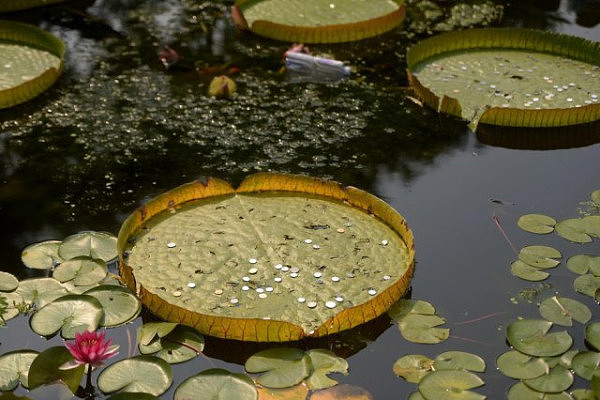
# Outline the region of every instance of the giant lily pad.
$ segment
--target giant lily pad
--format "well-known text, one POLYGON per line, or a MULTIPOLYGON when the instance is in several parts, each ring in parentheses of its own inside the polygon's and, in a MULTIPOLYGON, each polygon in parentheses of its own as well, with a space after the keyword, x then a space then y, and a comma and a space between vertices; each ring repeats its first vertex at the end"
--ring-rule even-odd
POLYGON ((66 295, 48 304, 39 310, 31 317, 30 324, 32 329, 41 336, 50 336, 61 330, 62 337, 69 339, 75 338, 75 333, 80 333, 86 330, 93 331, 99 326, 103 316, 103 309, 100 303, 94 297, 86 295, 66 295))
POLYGON ((587 41, 580 38, 536 30, 495 28, 448 32, 425 40, 412 47, 407 54, 410 84, 424 102, 438 111, 458 116, 470 121, 474 129, 478 123, 503 126, 534 127, 553 127, 587 123, 600 120, 600 43, 587 41))
POLYGON ((105 368, 98 377, 98 388, 105 393, 110 393, 122 390, 125 392, 141 392, 159 396, 167 390, 172 382, 172 371, 170 365, 165 361, 156 357, 143 355, 119 361, 105 368))
POLYGON ((245 179, 237 189, 222 181, 213 178, 184 185, 154 199, 130 216, 122 226, 119 236, 120 271, 124 280, 150 310, 162 319, 190 326, 207 335, 250 341, 286 341, 309 337, 319 337, 351 328, 379 316, 404 294, 412 275, 414 255, 412 233, 401 216, 386 203, 358 189, 314 178, 274 174, 256 174, 245 179))
POLYGON ((239 8, 233 11, 242 14, 236 22, 242 24, 256 34, 274 39, 293 42, 314 43, 329 43, 353 41, 375 36, 395 28, 404 20, 405 8, 404 0, 372 0, 368 1, 354 0, 332 1, 310 0, 237 0, 235 5, 239 8))
POLYGON ((206 398, 217 400, 239 399, 240 400, 256 400, 258 396, 257 390, 253 382, 247 375, 236 373, 232 373, 226 370, 214 368, 206 370, 185 380, 175 391, 175 399, 190 399, 197 398, 200 393, 206 398))
POLYGON ((517 350, 528 355, 535 356, 553 356, 561 354, 568 350, 571 346, 573 341, 570 335, 565 331, 548 333, 553 324, 549 321, 533 319, 526 319, 511 322, 507 328, 507 337, 510 344, 517 350))
POLYGON ((24 387, 28 388, 28 381, 27 379, 30 365, 37 356, 39 352, 27 350, 6 353, 0 356, 0 391, 10 391, 16 388, 20 380, 24 387))
POLYGON ((24 102, 38 95, 50 87, 57 79, 63 69, 64 45, 58 38, 43 30, 31 25, 9 21, 0 21, 0 108, 7 108, 24 102))

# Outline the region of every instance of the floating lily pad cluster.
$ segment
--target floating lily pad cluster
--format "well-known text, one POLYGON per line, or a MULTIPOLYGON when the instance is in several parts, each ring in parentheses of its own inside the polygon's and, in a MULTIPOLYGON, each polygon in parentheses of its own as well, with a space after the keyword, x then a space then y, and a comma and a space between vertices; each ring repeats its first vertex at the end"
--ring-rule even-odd
POLYGON ((130 216, 119 233, 120 272, 130 288, 136 291, 145 305, 162 319, 190 326, 205 334, 248 341, 288 341, 308 337, 317 337, 352 328, 384 313, 406 291, 413 267, 412 236, 401 216, 384 202, 355 188, 344 188, 337 183, 299 176, 272 174, 259 174, 248 177, 236 190, 225 182, 214 179, 185 185, 154 199, 130 216))
MULTIPOLYGON (((0 109, 10 107, 24 102, 38 95, 50 87, 58 78, 62 71, 65 48, 63 43, 60 39, 41 29, 31 25, 9 21, 0 21, 0 109)), ((8 8, 18 2, 8 1, 8 8)), ((0 12, 7 6, 3 2, 0 6, 0 12)))
POLYGON ((233 15, 235 23, 259 35, 274 39, 293 42, 312 43, 332 43, 353 41, 375 36, 390 30, 400 25, 404 18, 405 12, 404 0, 372 0, 367 2, 358 0, 329 1, 311 0, 237 0, 233 15))
POLYGON ((410 48, 407 55, 410 83, 419 98, 429 106, 441 112, 457 116, 469 121, 474 129, 479 123, 493 125, 520 127, 552 127, 587 123, 600 120, 600 43, 558 34, 532 30, 496 28, 449 32, 425 40, 410 48))
POLYGON ((141 310, 141 304, 135 295, 117 282, 108 274, 106 262, 116 258, 116 237, 106 233, 89 231, 70 236, 62 241, 51 240, 31 245, 22 251, 22 261, 29 268, 50 270, 53 277, 25 279, 20 281, 10 274, 2 272, 3 281, 0 295, 7 304, 1 317, 6 321, 22 312, 32 312, 30 324, 35 333, 45 336, 50 336, 60 331, 63 338, 74 338, 76 333, 86 330, 94 330, 100 326, 109 327, 121 325, 136 318, 141 310))

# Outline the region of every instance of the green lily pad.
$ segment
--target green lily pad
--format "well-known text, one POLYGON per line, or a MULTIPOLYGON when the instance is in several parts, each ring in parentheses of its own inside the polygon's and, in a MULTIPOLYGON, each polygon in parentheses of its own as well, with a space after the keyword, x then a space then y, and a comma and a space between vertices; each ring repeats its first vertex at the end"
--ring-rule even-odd
POLYGON ((197 356, 204 348, 204 337, 198 332, 191 328, 179 325, 172 331, 168 335, 155 339, 146 345, 140 343, 139 348, 141 354, 151 354, 166 361, 170 364, 185 362, 197 356))
POLYGON ((407 396, 407 400, 426 400, 419 391, 410 393, 408 397, 407 396))
POLYGON ((545 127, 564 126, 590 122, 600 119, 600 105, 593 102, 600 90, 600 76, 590 80, 598 63, 599 44, 574 37, 535 30, 500 28, 488 29, 474 29, 444 33, 425 40, 412 47, 408 52, 409 81, 419 97, 436 110, 458 116, 470 121, 473 129, 480 123, 503 126, 530 127, 545 127))
POLYGON ((572 398, 574 400, 596 400, 596 398, 594 395, 593 391, 588 389, 584 389, 580 388, 581 389, 576 389, 571 392, 572 398))
POLYGON ((518 226, 522 229, 528 232, 532 233, 541 234, 545 234, 553 232, 556 221, 554 218, 545 215, 539 214, 528 214, 520 217, 517 222, 518 226))
POLYGON ((536 378, 548 372, 550 368, 544 359, 527 355, 515 350, 511 350, 500 355, 497 359, 497 366, 501 373, 511 378, 518 379, 531 379, 536 378))
POLYGON ((21 252, 21 259, 26 267, 34 269, 50 269, 64 260, 58 255, 58 248, 62 242, 57 240, 48 240, 45 241, 29 245, 21 252))
POLYGON ((128 289, 120 286, 112 285, 101 285, 85 291, 84 294, 95 297, 100 303, 104 311, 104 318, 102 322, 102 326, 111 327, 122 325, 136 318, 141 311, 141 303, 137 297, 128 289))
POLYGON ((117 238, 110 234, 104 232, 86 231, 68 237, 64 239, 58 250, 59 255, 65 260, 69 260, 78 257, 87 257, 102 260, 106 262, 113 260, 117 257, 117 238))
POLYGON ((591 215, 582 218, 582 224, 584 228, 586 233, 591 236, 598 238, 600 238, 600 215, 591 215))
POLYGON ((600 277, 598 277, 588 273, 578 277, 574 280, 573 285, 576 291, 596 299, 597 292, 600 288, 600 277))
POLYGON ((65 48, 61 40, 47 32, 35 26, 11 21, 0 21, 0 63, 1 67, 0 72, 0 109, 10 107, 27 101, 48 89, 58 78, 62 71, 65 48))
POLYGON ((565 331, 548 333, 553 324, 548 321, 537 319, 524 319, 510 323, 507 328, 507 338, 510 344, 517 350, 528 355, 541 357, 558 355, 567 351, 571 346, 573 341, 570 335, 565 331))
POLYGON ((106 400, 159 400, 158 397, 147 393, 135 392, 121 392, 107 398, 106 400))
POLYGON ((171 367, 167 362, 157 357, 144 355, 122 360, 110 365, 103 370, 98 377, 97 383, 100 390, 105 393, 111 393, 121 390, 124 392, 141 392, 150 394, 155 396, 159 396, 169 388, 173 380, 171 367))
POLYGON ((600 350, 600 322, 595 322, 586 326, 585 331, 585 337, 588 343, 593 346, 596 350, 600 350))
POLYGON ((16 388, 19 382, 19 380, 26 389, 28 386, 28 379, 27 379, 30 366, 33 361, 38 355, 38 351, 24 350, 20 350, 6 353, 0 356, 0 391, 11 391, 16 388))
POLYGON ((106 263, 102 260, 85 257, 76 257, 64 262, 57 266, 53 273, 54 278, 61 282, 73 281, 74 285, 79 286, 83 286, 92 285, 99 282, 106 277, 107 273, 106 263))
POLYGON ((66 347, 62 346, 58 346, 49 348, 38 355, 33 361, 30 366, 28 376, 28 382, 30 389, 32 389, 58 381, 62 381, 70 389, 72 393, 76 392, 83 376, 85 367, 83 365, 69 369, 60 369, 61 366, 73 359, 73 357, 66 347))
POLYGON ((214 368, 206 370, 183 381, 180 386, 176 389, 174 399, 196 399, 201 392, 206 399, 221 400, 237 399, 242 400, 254 400, 258 399, 258 393, 253 381, 246 375, 237 373, 233 373, 223 369, 214 368))
POLYGON ((543 301, 539 307, 540 314, 546 319, 559 325, 566 326, 572 326, 574 320, 581 323, 586 323, 591 319, 592 314, 589 308, 584 304, 578 301, 567 298, 554 296, 543 301))
POLYGON ((527 264, 539 269, 547 269, 556 267, 561 262, 554 259, 561 258, 562 254, 554 248, 547 246, 538 246, 528 246, 521 249, 518 256, 520 260, 527 264))
POLYGON ((407 355, 400 358, 394 363, 393 368, 394 373, 408 382, 417 383, 433 369, 434 360, 433 360, 426 356, 413 354, 414 355, 407 355))
POLYGON ((550 368, 554 368, 556 366, 560 365, 568 369, 571 369, 572 361, 575 355, 580 352, 576 349, 572 349, 560 355, 551 357, 543 357, 543 359, 550 368))
POLYGON ((237 0, 236 3, 244 21, 235 21, 257 34, 269 38, 293 42, 312 43, 329 43, 353 41, 375 36, 392 29, 403 21, 405 10, 404 0, 387 1, 383 0, 372 0, 368 2, 353 0, 323 2, 319 1, 281 0, 269 0, 255 1, 237 0))
POLYGON ((178 325, 177 323, 167 322, 150 322, 152 323, 147 323, 140 327, 138 334, 138 340, 141 345, 146 346, 150 344, 156 338, 161 338, 166 336, 175 329, 178 325))
POLYGON ((600 190, 596 190, 592 192, 590 196, 591 200, 593 201, 595 205, 600 207, 600 190))
POLYGON ((600 256, 591 255, 585 254, 581 254, 570 257, 567 261, 567 268, 573 272, 581 275, 585 274, 589 272, 596 276, 600 276, 600 256))
POLYGON ((14 290, 18 287, 19 283, 18 279, 13 275, 7 272, 1 271, 0 272, 0 292, 10 292, 14 290))
POLYGON ((326 376, 331 373, 341 373, 347 376, 348 372, 348 364, 346 360, 337 356, 331 351, 323 349, 313 349, 306 352, 310 358, 313 370, 310 376, 306 379, 306 383, 311 390, 318 390, 328 388, 337 385, 338 382, 326 376))
POLYGON ((435 314, 435 309, 433 305, 428 302, 422 300, 408 299, 401 299, 393 305, 388 311, 390 318, 398 322, 405 316, 410 314, 433 315, 435 314))
POLYGON ((530 388, 539 392, 558 393, 565 391, 573 384, 573 376, 569 370, 561 366, 557 366, 549 370, 547 374, 531 379, 523 380, 523 383, 530 388))
POLYGON ((474 354, 460 351, 448 351, 438 355, 434 360, 433 369, 436 370, 466 370, 476 372, 484 372, 486 368, 485 361, 480 357, 474 354))
POLYGON ((57 3, 64 1, 65 0, 3 0, 0 6, 0 12, 8 12, 42 6, 57 3))
POLYGON ((587 231, 588 227, 583 218, 571 218, 573 219, 568 219, 558 222, 555 227, 556 233, 562 237, 573 242, 580 243, 587 243, 593 241, 587 231))
POLYGON ((260 384, 267 387, 278 388, 290 387, 299 383, 310 375, 312 371, 312 367, 311 358, 302 350, 295 348, 274 348, 258 352, 252 356, 246 361, 245 366, 246 371, 250 373, 264 373, 255 380, 260 384))
POLYGON ((470 400, 485 399, 486 397, 470 390, 484 385, 484 381, 476 375, 467 371, 449 370, 433 371, 423 377, 419 383, 419 391, 425 399, 466 400, 470 400))
POLYGON ((19 282, 19 286, 16 291, 22 298, 25 303, 34 305, 40 308, 60 297, 68 293, 63 285, 58 281, 52 278, 33 278, 31 279, 25 279, 19 282))
POLYGON ((515 276, 528 281, 540 281, 546 279, 550 274, 537 268, 525 263, 521 260, 517 260, 511 264, 511 273, 515 276))
POLYGON ((588 351, 578 353, 573 359, 572 366, 573 371, 579 376, 587 380, 591 380, 592 376, 596 374, 600 369, 600 353, 596 352, 588 351))
POLYGON ((1 316, 4 321, 7 321, 20 314, 19 308, 16 306, 24 302, 20 294, 16 292, 7 292, 9 293, 0 292, 0 298, 4 298, 7 305, 4 311, 1 316))
POLYGON ((432 344, 439 343, 445 340, 449 337, 449 329, 445 328, 438 328, 436 327, 445 323, 445 319, 435 315, 425 315, 411 314, 404 317, 398 324, 398 326, 402 335, 406 340, 416 343, 425 343, 432 344))
POLYGON ((161 319, 190 326, 207 335, 246 341, 288 341, 311 337, 320 337, 351 328, 381 315, 405 293, 413 267, 412 234, 399 214, 383 201, 355 188, 345 188, 337 183, 306 177, 275 174, 256 174, 246 178, 237 190, 217 179, 187 184, 157 197, 131 215, 122 226, 119 237, 120 273, 129 288, 138 294, 148 308, 161 319))
POLYGON ((526 386, 522 381, 511 386, 507 394, 507 400, 572 400, 571 396, 567 392, 557 393, 545 393, 536 391, 526 386))
POLYGON ((75 334, 80 333, 86 330, 92 331, 98 328, 102 319, 104 314, 102 306, 96 298, 86 295, 66 295, 48 304, 39 310, 31 317, 30 324, 33 331, 42 336, 49 336, 54 334, 60 330, 62 338, 71 339, 75 338, 75 334))

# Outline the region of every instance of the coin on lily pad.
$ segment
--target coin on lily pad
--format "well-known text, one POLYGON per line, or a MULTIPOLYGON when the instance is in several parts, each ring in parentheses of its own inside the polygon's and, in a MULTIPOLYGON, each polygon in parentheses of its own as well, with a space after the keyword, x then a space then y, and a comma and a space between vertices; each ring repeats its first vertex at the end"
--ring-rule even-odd
POLYGON ((50 269, 64 260, 58 255, 58 249, 62 241, 54 240, 48 240, 42 242, 31 244, 24 249, 21 254, 21 259, 26 267, 34 269, 50 269))
POLYGON ((65 48, 63 42, 53 35, 33 25, 10 21, 0 21, 0 108, 7 108, 27 101, 43 92, 53 85, 62 72, 65 48))
POLYGON ((258 392, 251 378, 246 375, 238 373, 233 373, 223 369, 214 368, 205 370, 198 374, 188 378, 175 390, 175 399, 190 399, 197 398, 200 393, 206 398, 222 400, 230 399, 249 400, 254 400, 258 399, 258 392))
POLYGON ((358 0, 331 1, 309 0, 263 0, 257 1, 237 0, 233 15, 235 23, 259 35, 274 39, 292 42, 313 43, 330 43, 354 41, 375 36, 395 28, 403 21, 405 13, 405 0, 372 0, 367 2, 358 0))
POLYGON ((414 269, 414 254, 412 233, 401 216, 383 201, 363 191, 334 182, 303 176, 265 173, 249 176, 235 189, 226 182, 214 178, 187 184, 159 196, 140 208, 125 221, 119 234, 120 273, 127 285, 153 313, 164 320, 190 326, 207 335, 246 341, 288 341, 323 336, 352 328, 379 316, 405 293, 414 269))
POLYGON ((506 28, 487 28, 448 32, 424 40, 409 49, 407 56, 410 83, 419 98, 432 108, 470 121, 473 129, 479 124, 534 128, 564 126, 600 121, 600 44, 575 37, 537 30, 506 28))
POLYGON ((29 387, 27 379, 30 365, 37 356, 39 352, 30 350, 21 350, 5 353, 0 356, 0 391, 10 391, 16 388, 20 381, 25 388, 29 387))

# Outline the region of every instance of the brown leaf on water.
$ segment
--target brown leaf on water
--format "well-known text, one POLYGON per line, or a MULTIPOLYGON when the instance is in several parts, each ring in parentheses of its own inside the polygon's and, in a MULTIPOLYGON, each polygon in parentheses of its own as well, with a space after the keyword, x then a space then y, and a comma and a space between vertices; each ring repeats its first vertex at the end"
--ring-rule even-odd
POLYGON ((308 388, 305 383, 301 383, 297 385, 289 388, 280 389, 276 389, 263 387, 257 387, 258 393, 258 400, 306 400, 308 393, 308 388))
POLYGON ((323 390, 316 391, 310 396, 309 400, 374 400, 373 396, 365 389, 358 386, 346 384, 342 384, 334 387, 323 390))

